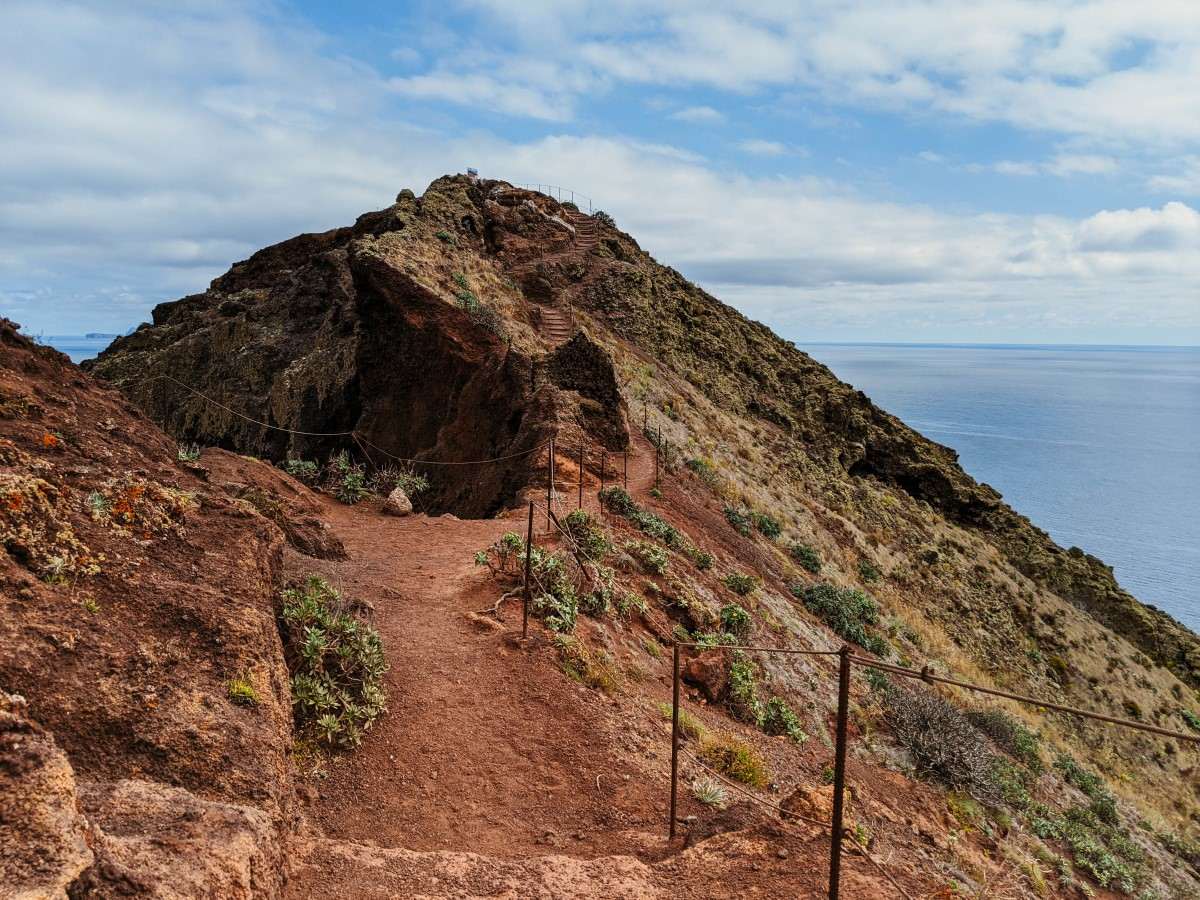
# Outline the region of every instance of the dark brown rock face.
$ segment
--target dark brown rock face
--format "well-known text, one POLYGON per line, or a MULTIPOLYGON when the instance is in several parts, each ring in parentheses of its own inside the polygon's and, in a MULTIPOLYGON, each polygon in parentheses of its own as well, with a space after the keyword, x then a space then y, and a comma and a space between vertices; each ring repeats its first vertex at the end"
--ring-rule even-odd
POLYGON ((530 257, 541 240, 554 247, 571 237, 563 223, 529 205, 502 205, 468 179, 442 179, 420 200, 404 196, 390 209, 362 216, 354 227, 298 237, 263 250, 214 281, 208 292, 157 307, 152 324, 117 342, 94 363, 94 372, 118 385, 169 432, 183 439, 280 460, 290 455, 324 461, 332 452, 347 448, 364 462, 381 464, 398 457, 456 465, 417 465, 433 484, 421 501, 430 511, 485 516, 511 500, 528 481, 528 454, 550 436, 555 420, 576 418, 606 444, 621 446, 626 442, 623 405, 608 355, 581 333, 553 358, 530 333, 531 310, 494 256, 515 262, 530 257), (502 464, 461 466, 466 461, 511 457, 502 464))

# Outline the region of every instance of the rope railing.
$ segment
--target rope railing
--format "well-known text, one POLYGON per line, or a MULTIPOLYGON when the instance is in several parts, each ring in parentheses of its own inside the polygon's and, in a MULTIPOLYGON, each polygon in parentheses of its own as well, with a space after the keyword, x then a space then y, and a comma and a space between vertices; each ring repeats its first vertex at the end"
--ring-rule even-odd
POLYGON ((558 200, 560 202, 570 202, 580 208, 582 202, 586 201, 589 215, 593 212, 593 203, 591 198, 573 190, 555 185, 536 183, 514 183, 514 186, 544 194, 558 200))

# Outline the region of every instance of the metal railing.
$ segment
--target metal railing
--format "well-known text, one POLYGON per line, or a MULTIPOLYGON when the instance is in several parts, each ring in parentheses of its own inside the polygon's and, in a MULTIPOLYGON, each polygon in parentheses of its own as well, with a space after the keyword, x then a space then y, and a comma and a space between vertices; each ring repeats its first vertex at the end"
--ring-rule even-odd
POLYGON ((515 183, 515 186, 541 193, 554 198, 560 202, 570 202, 582 210, 582 204, 586 202, 588 215, 593 214, 593 202, 591 198, 573 190, 555 185, 536 183, 515 183))
MULTIPOLYGON (((884 663, 856 654, 848 644, 836 651, 723 645, 709 647, 694 643, 674 642, 673 654, 670 814, 668 840, 674 839, 676 831, 678 778, 678 760, 680 749, 680 649, 687 648, 720 651, 783 653, 817 656, 834 655, 839 656, 835 754, 833 782, 834 795, 831 822, 822 824, 830 829, 830 851, 828 897, 835 900, 839 897, 843 839, 848 836, 844 823, 844 804, 851 670, 854 665, 933 684, 940 683, 1029 705, 1200 745, 1200 735, 1191 735, 1136 721, 1094 712, 934 674, 928 666, 919 670, 884 663)), ((904 890, 893 882, 902 895, 904 890)), ((873 864, 879 864, 867 855, 873 864)))

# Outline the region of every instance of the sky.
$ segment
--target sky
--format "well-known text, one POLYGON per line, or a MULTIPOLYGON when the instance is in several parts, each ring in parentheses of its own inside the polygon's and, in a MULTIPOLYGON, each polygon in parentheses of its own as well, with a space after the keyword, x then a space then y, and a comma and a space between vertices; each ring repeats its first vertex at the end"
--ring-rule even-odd
POLYGON ((122 332, 146 319, 156 303, 201 291, 233 262, 297 233, 338 227, 443 174, 477 168, 484 177, 561 185, 591 198, 658 259, 792 340, 1200 344, 1200 4, 1192 0, 937 0, 685 3, 632 0, 439 0, 435 2, 56 2, 4 1, 0 18, 0 312, 33 333, 122 332))

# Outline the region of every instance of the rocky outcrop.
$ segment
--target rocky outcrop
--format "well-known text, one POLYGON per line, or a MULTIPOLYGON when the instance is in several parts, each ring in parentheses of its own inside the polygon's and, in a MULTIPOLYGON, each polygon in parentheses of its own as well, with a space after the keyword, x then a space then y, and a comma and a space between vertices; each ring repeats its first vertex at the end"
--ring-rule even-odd
POLYGON ((67 898, 67 888, 94 860, 89 842, 87 822, 77 807, 74 774, 65 754, 57 747, 52 736, 28 717, 25 698, 0 692, 0 886, 4 897, 25 900, 67 898))
POLYGON ((626 442, 622 402, 606 352, 581 337, 548 361, 548 350, 530 325, 534 314, 493 254, 520 261, 552 233, 555 241, 571 239, 532 204, 509 207, 496 202, 484 187, 464 179, 442 179, 420 199, 402 195, 392 208, 363 216, 353 227, 299 237, 259 252, 214 281, 208 292, 157 307, 152 324, 114 343, 94 364, 94 372, 122 387, 153 419, 179 438, 281 461, 289 455, 320 460, 344 448, 368 464, 413 458, 432 486, 421 498, 428 511, 487 516, 511 501, 528 481, 528 455, 554 432, 558 421, 578 418, 614 449, 626 442), (421 460, 456 463, 497 458, 502 462, 465 469, 420 465, 421 460), (573 370, 571 360, 587 366, 586 376, 573 370))
POLYGON ((18 781, 1 792, 0 828, 15 828, 23 837, 0 841, 6 871, 38 879, 31 896, 54 896, 59 887, 72 883, 72 896, 271 896, 284 868, 281 850, 296 818, 290 755, 293 740, 290 689, 274 612, 285 537, 274 523, 212 481, 213 469, 179 463, 177 446, 116 392, 80 372, 66 357, 18 336, 12 323, 0 320, 0 666, 0 685, 25 697, 36 727, 8 709, 4 717, 2 776, 18 781), (241 706, 230 697, 229 681, 236 677, 253 685, 254 704, 241 706), (93 828, 84 847, 77 805, 93 828), (21 858, 27 841, 41 850, 21 858))

